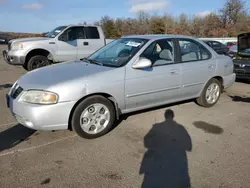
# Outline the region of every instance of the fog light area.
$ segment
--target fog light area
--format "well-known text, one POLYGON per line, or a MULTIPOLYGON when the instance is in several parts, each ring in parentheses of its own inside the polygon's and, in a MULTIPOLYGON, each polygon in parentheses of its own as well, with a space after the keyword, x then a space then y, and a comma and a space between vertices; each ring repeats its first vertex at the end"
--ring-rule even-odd
POLYGON ((17 115, 15 115, 15 117, 18 123, 20 123, 22 125, 32 128, 33 127, 33 123, 26 119, 17 115))

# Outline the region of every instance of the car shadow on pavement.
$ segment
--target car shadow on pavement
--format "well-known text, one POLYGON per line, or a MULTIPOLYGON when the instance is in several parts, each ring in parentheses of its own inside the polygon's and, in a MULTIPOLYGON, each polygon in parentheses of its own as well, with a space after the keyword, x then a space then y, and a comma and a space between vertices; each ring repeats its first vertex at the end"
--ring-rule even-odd
POLYGON ((29 137, 36 132, 36 131, 25 127, 19 124, 18 124, 0 133, 0 152, 4 150, 10 149, 11 148, 19 144, 24 141, 29 140, 29 137))
POLYGON ((241 102, 250 103, 250 98, 248 97, 232 96, 230 96, 232 99, 232 101, 237 102, 241 102))
POLYGON ((197 102, 193 99, 189 99, 191 100, 188 100, 172 103, 167 104, 145 109, 132 112, 124 114, 123 114, 119 117, 119 121, 118 119, 115 124, 112 128, 111 131, 116 128, 116 127, 120 125, 121 122, 125 121, 131 116, 137 115, 139 114, 148 112, 161 109, 168 108, 173 106, 185 104, 190 103, 195 103, 197 102))
POLYGON ((192 151, 192 141, 190 136, 186 130, 183 125, 177 123, 174 119, 174 112, 171 110, 167 110, 165 113, 165 121, 155 124, 144 138, 144 146, 148 149, 143 158, 140 169, 139 174, 144 174, 144 179, 142 184, 142 188, 163 187, 176 188, 174 187, 186 188, 191 187, 188 166, 187 154, 185 153, 188 151, 192 151))
POLYGON ((0 90, 10 88, 12 87, 12 84, 0 84, 0 90))

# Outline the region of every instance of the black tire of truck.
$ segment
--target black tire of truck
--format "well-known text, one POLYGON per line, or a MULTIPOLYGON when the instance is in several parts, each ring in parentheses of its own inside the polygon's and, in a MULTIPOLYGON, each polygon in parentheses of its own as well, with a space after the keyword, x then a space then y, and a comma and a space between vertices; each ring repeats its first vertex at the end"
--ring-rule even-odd
POLYGON ((42 55, 37 55, 32 57, 31 57, 27 64, 27 69, 25 70, 29 71, 33 71, 32 70, 40 68, 46 66, 50 65, 50 62, 47 57, 46 57, 42 55))

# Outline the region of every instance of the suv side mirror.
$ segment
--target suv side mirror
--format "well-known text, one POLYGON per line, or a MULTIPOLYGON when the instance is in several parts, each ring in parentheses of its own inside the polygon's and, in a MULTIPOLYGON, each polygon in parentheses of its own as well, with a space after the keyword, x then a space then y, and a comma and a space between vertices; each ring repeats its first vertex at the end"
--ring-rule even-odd
POLYGON ((140 58, 139 60, 132 65, 132 68, 136 69, 140 69, 147 68, 152 66, 152 62, 148 59, 144 58, 140 58))

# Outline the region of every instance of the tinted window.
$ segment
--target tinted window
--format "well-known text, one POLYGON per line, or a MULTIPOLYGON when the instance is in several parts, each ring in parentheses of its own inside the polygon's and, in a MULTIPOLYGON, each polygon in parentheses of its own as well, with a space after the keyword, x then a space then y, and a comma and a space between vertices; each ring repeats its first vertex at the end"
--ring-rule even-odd
POLYGON ((182 62, 194 61, 205 60, 210 58, 210 54, 208 50, 200 44, 196 42, 191 40, 187 40, 183 39, 184 40, 179 40, 180 49, 181 53, 181 56, 182 62))
POLYGON ((151 60, 153 65, 153 66, 164 65, 174 63, 174 44, 172 40, 168 39, 163 39, 165 40, 159 40, 152 43, 140 56, 151 60))
POLYGON ((64 38, 67 41, 72 41, 78 39, 82 39, 86 38, 84 36, 83 28, 81 27, 72 27, 68 29, 60 36, 60 38, 64 38))
POLYGON ((85 27, 86 38, 89 39, 99 39, 100 38, 99 33, 97 27, 85 27))

